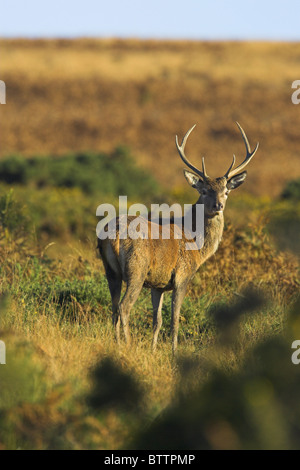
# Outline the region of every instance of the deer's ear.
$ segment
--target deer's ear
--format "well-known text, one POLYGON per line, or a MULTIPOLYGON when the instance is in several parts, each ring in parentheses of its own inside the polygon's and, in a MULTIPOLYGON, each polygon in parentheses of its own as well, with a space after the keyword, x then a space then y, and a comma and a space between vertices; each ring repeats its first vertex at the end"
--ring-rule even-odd
POLYGON ((231 190, 234 189, 235 189, 241 185, 245 180, 247 175, 247 171, 245 171, 241 173, 234 176, 228 181, 227 185, 227 189, 231 190))
POLYGON ((189 184, 190 184, 193 188, 200 189, 203 187, 203 182, 200 178, 200 177, 193 173, 189 171, 184 169, 184 175, 189 184))

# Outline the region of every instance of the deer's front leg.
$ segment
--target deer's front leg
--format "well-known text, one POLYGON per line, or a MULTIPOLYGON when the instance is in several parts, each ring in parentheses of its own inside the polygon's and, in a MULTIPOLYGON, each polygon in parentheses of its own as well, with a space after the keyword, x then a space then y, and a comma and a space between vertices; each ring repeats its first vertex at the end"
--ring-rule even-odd
POLYGON ((152 288, 151 290, 151 294, 153 310, 153 336, 152 347, 153 351, 155 351, 157 344, 158 335, 162 325, 162 313, 161 313, 163 301, 163 297, 164 293, 162 291, 152 288))
POLYGON ((186 292, 188 281, 180 284, 174 287, 172 297, 172 314, 171 321, 172 343, 172 351, 174 355, 177 348, 178 337, 179 321, 180 311, 184 297, 186 292))

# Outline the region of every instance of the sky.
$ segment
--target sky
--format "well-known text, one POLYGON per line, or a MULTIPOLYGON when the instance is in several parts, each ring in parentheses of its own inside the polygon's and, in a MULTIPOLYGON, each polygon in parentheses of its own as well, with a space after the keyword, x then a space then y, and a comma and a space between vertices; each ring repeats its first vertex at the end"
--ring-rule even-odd
POLYGON ((1 0, 0 37, 27 37, 31 38, 42 37, 48 38, 55 37, 67 38, 78 37, 102 37, 176 39, 203 39, 212 40, 216 39, 251 40, 278 40, 295 41, 300 40, 300 0, 294 0, 146 0, 48 0, 1 0))

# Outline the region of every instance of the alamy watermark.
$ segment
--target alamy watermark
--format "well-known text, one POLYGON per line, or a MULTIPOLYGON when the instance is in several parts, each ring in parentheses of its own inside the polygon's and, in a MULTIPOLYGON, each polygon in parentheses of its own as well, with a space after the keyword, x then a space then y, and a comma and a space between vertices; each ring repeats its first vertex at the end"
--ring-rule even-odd
POLYGON ((294 80, 291 87, 297 90, 292 93, 291 98, 293 104, 298 105, 300 102, 300 80, 294 80))
POLYGON ((0 340, 0 365, 2 364, 6 364, 6 347, 4 341, 0 340))
POLYGON ((300 340, 294 340, 291 346, 292 349, 296 349, 295 353, 294 351, 291 357, 292 363, 296 365, 300 364, 300 340))
POLYGON ((6 104, 6 86, 4 81, 0 80, 0 104, 6 104))
POLYGON ((119 205, 118 216, 115 207, 111 204, 103 204, 99 205, 96 211, 96 216, 102 217, 96 228, 96 233, 99 239, 116 239, 118 230, 118 239, 125 239, 129 238, 134 240, 141 239, 182 239, 183 237, 187 240, 185 246, 186 250, 198 250, 203 247, 204 239, 204 204, 198 204, 194 207, 190 204, 184 204, 184 212, 179 204, 174 204, 170 206, 166 203, 160 204, 151 204, 151 209, 149 214, 147 207, 143 204, 134 204, 128 207, 127 202, 127 196, 119 196, 119 205))

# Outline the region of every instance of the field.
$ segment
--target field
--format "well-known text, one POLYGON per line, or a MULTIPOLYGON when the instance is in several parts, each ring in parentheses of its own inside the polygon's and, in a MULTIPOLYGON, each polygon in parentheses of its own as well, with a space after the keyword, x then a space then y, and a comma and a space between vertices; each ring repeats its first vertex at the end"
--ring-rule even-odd
POLYGON ((300 196, 299 131, 300 107, 291 103, 291 83, 298 78, 300 51, 297 43, 197 42, 118 40, 1 40, 2 75, 7 87, 7 104, 1 107, 0 190, 0 282, 1 296, 0 339, 6 344, 6 365, 0 365, 0 449, 194 449, 299 448, 300 424, 300 373, 291 360, 293 341, 300 339, 299 306, 300 196), (110 298, 102 264, 96 253, 96 207, 103 202, 117 204, 119 195, 127 195, 129 203, 194 203, 197 196, 186 183, 174 141, 176 133, 180 138, 194 123, 198 124, 187 145, 187 154, 196 165, 205 154, 207 170, 212 177, 224 174, 235 153, 240 163, 246 150, 234 121, 239 121, 246 131, 252 147, 259 141, 261 146, 249 167, 246 183, 229 197, 225 214, 226 225, 220 249, 199 271, 190 285, 181 312, 178 356, 172 358, 169 332, 171 297, 165 299, 164 320, 156 354, 151 353, 152 319, 150 293, 144 290, 131 314, 132 346, 116 345, 111 322, 110 298))

